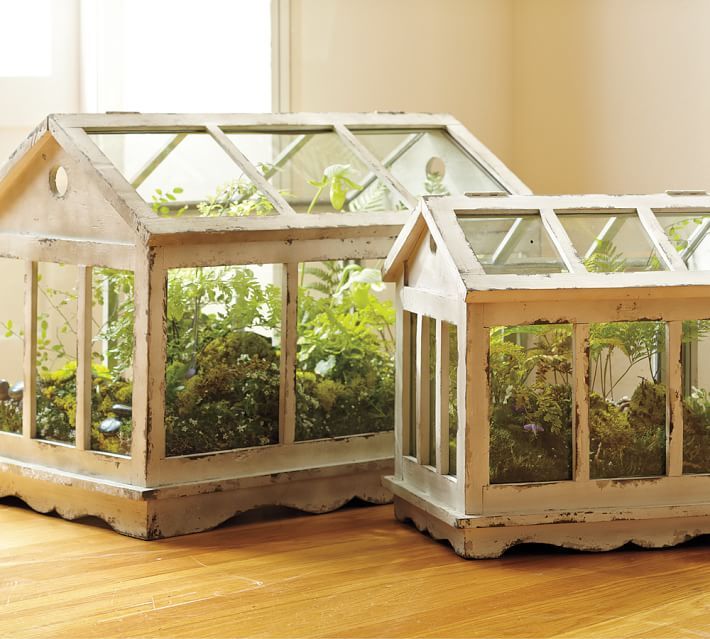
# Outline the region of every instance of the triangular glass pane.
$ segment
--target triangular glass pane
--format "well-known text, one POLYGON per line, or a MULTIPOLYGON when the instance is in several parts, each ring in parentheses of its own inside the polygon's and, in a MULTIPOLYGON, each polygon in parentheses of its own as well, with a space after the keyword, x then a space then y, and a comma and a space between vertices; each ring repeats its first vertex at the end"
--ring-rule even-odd
POLYGON ((704 270, 710 270, 710 213, 672 212, 656 212, 656 217, 674 247, 680 254, 689 270, 695 271, 704 270))
POLYGON ((207 133, 112 133, 108 134, 90 134, 91 138, 128 181, 135 187, 138 194, 161 216, 187 216, 208 217, 276 214, 274 208, 268 199, 256 189, 255 185, 207 133))
POLYGON ((331 131, 273 132, 229 132, 229 138, 251 162, 259 166, 263 173, 297 212, 306 213, 373 211, 392 211, 406 208, 401 197, 367 169, 366 165, 347 147, 336 133, 331 131))
POLYGON ((465 192, 506 191, 501 185, 451 139, 445 131, 436 129, 424 130, 359 130, 354 132, 359 141, 379 160, 383 163, 409 192, 416 196, 431 195, 463 194, 465 192))
POLYGON ((557 211, 557 215, 569 237, 577 253, 588 271, 604 273, 615 272, 633 272, 667 270, 659 257, 637 214, 629 212, 609 213, 605 211, 580 213, 557 211))
POLYGON ((458 214, 457 219, 477 259, 487 274, 534 274, 567 272, 566 268, 550 239, 539 215, 535 214, 516 215, 458 214))

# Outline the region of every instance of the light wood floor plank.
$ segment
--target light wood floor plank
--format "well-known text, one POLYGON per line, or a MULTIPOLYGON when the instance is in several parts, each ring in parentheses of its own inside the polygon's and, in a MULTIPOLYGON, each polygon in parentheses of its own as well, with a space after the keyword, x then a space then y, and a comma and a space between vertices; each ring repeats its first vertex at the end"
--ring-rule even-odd
POLYGON ((302 515, 230 525, 207 533, 147 543, 123 537, 103 527, 43 516, 4 500, 0 502, 0 637, 100 638, 123 637, 561 637, 701 637, 710 638, 710 546, 703 540, 676 549, 650 551, 631 549, 599 554, 584 554, 537 548, 514 552, 496 560, 466 561, 457 557, 451 549, 394 520, 391 507, 348 508, 325 516, 302 515))

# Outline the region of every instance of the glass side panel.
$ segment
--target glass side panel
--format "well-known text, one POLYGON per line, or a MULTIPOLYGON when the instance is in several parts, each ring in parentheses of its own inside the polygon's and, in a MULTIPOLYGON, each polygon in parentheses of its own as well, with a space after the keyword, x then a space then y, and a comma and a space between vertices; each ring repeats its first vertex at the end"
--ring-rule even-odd
POLYGON ((24 342, 24 286, 25 260, 0 258, 0 264, 8 289, 13 291, 14 295, 5 295, 0 313, 0 432, 22 433, 22 399, 24 358, 23 354, 24 342))
POLYGON ((267 215, 276 213, 270 201, 260 192, 208 133, 132 133, 127 134, 89 134, 93 140, 144 200, 150 204, 155 212, 166 217, 183 215, 209 217, 226 216, 267 215))
POLYGON ((259 166, 265 175, 297 212, 308 213, 343 211, 347 212, 366 211, 390 211, 407 208, 401 198, 369 171, 364 163, 347 147, 334 131, 320 132, 285 133, 251 132, 228 133, 228 136, 251 161, 259 166))
POLYGON ((517 216, 513 215, 474 215, 458 214, 457 219, 476 257, 487 274, 529 274, 566 272, 566 268, 550 239, 539 215, 531 214, 517 216))
POLYGON ((449 346, 449 360, 448 364, 449 386, 448 421, 449 445, 449 475, 457 476, 457 444, 458 422, 458 403, 457 399, 458 385, 458 345, 457 326, 454 324, 448 324, 449 346))
POLYGON ((710 270, 710 213, 667 213, 655 212, 656 217, 673 245, 680 254, 688 268, 693 271, 710 270))
POLYGON ((92 273, 92 396, 91 419, 91 450, 126 455, 130 455, 132 427, 133 351, 135 311, 134 298, 134 276, 132 272, 105 268, 93 268, 92 273))
POLYGON ((572 421, 573 417, 572 392, 572 325, 564 325, 493 327, 490 334, 490 475, 492 483, 536 482, 570 480, 572 475, 572 421))
POLYGON ((665 270, 665 266, 659 258, 655 249, 636 213, 622 212, 611 214, 603 211, 595 212, 574 213, 557 211, 558 217, 571 240, 576 251, 588 271, 597 273, 652 271, 665 270))
POLYGON ((359 263, 349 259, 323 262, 307 262, 299 265, 299 281, 296 378, 296 440, 308 440, 393 430, 394 424, 394 287, 382 284, 379 265, 376 261, 359 263))
POLYGON ((682 365, 683 385, 683 439, 684 457, 683 472, 689 474, 710 473, 710 320, 683 321, 682 365))
POLYGON ((38 267, 37 304, 37 384, 36 407, 36 434, 37 438, 73 444, 75 440, 76 408, 76 378, 78 343, 77 333, 78 323, 78 297, 79 269, 73 265, 39 262, 38 267))
POLYGON ((281 293, 282 265, 226 266, 172 269, 168 273, 167 308, 167 348, 165 406, 166 449, 169 456, 184 455, 276 444, 278 440, 280 384, 281 293))
POLYGON ((445 131, 433 129, 427 130, 384 130, 353 131, 359 141, 379 160, 383 163, 409 192, 416 196, 431 195, 463 194, 468 191, 502 191, 506 190, 474 160, 459 147, 445 131))
POLYGON ((589 375, 590 476, 594 479, 662 475, 665 469, 667 355, 665 349, 666 332, 664 323, 655 321, 639 321, 590 324, 589 375))

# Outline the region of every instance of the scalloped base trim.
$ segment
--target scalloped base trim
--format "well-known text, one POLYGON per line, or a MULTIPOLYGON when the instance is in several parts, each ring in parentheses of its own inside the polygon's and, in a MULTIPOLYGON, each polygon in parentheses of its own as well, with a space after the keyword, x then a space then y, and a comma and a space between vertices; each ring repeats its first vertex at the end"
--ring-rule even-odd
POLYGON ((479 559, 498 558, 508 549, 519 544, 532 543, 543 543, 578 550, 597 552, 612 550, 631 543, 644 548, 661 548, 674 546, 701 535, 710 533, 710 514, 701 516, 657 518, 653 519, 592 521, 538 524, 532 525, 505 525, 497 524, 487 527, 465 527, 466 518, 461 519, 458 526, 447 522, 400 497, 394 496, 395 515, 399 521, 413 523, 419 531, 429 534, 434 540, 447 540, 457 554, 467 559, 479 559))
POLYGON ((215 527, 238 514, 263 506, 284 506, 312 513, 323 513, 335 510, 354 498, 377 504, 390 503, 392 494, 382 486, 382 475, 392 472, 392 460, 383 460, 292 472, 278 477, 266 475, 260 483, 252 477, 245 480, 237 478, 215 481, 181 484, 158 488, 141 488, 24 464, 4 460, 0 465, 0 497, 15 496, 40 513, 55 513, 69 521, 90 515, 101 519, 118 532, 136 538, 151 540, 205 531, 215 527))

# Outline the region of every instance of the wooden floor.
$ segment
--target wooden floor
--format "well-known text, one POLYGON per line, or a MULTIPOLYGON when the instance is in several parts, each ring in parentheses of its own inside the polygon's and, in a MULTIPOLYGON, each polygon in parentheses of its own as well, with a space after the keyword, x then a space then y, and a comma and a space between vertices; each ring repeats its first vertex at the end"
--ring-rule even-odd
POLYGON ((102 638, 124 637, 710 637, 710 542, 707 538, 679 548, 656 551, 629 549, 602 554, 581 554, 540 547, 513 551, 500 560, 468 561, 458 558, 449 548, 394 520, 390 506, 349 508, 328 515, 287 517, 228 525, 212 532, 154 542, 144 542, 123 537, 104 527, 40 515, 5 499, 0 502, 0 637, 102 638))

